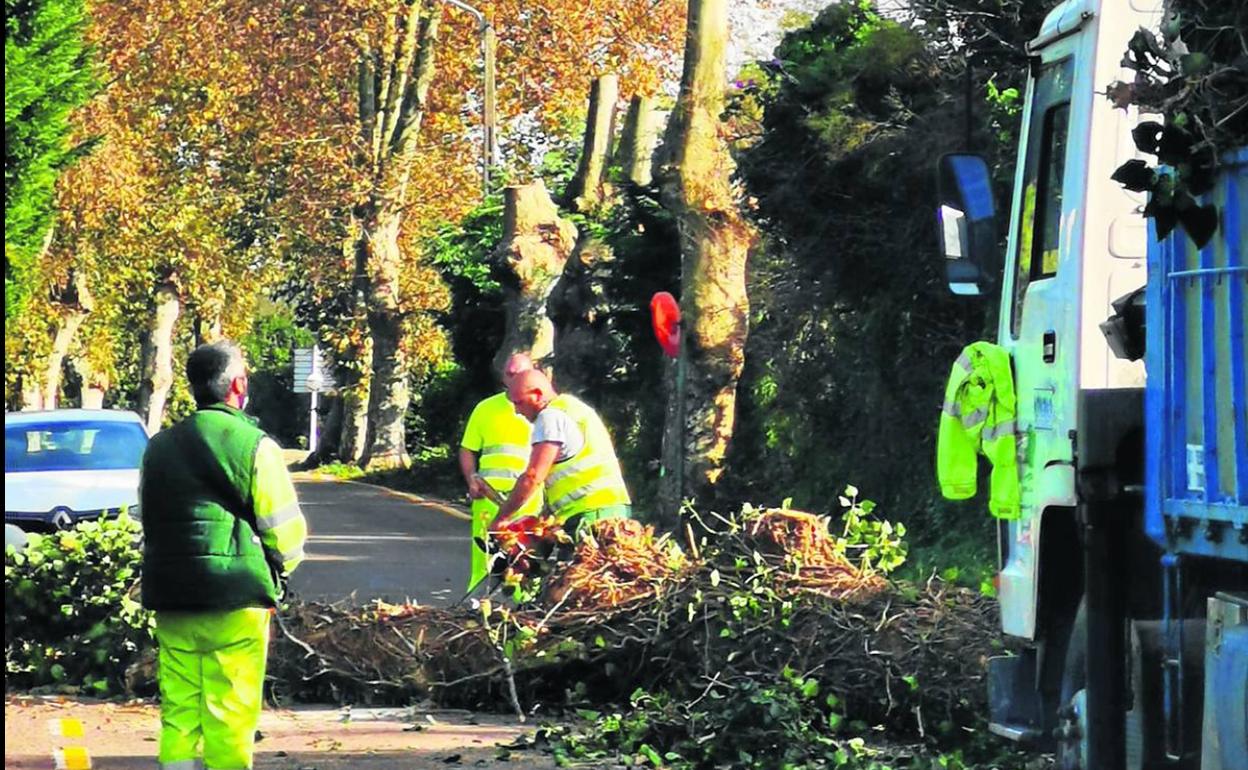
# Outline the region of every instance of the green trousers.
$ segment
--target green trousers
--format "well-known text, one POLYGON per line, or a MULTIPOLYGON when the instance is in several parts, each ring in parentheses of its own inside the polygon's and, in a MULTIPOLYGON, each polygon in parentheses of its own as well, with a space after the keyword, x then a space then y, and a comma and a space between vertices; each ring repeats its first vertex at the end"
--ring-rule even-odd
POLYGON ((159 649, 159 686, 161 697, 161 726, 159 758, 162 770, 248 770, 252 765, 255 733, 261 709, 271 613, 267 608, 247 608, 238 610, 200 613, 158 612, 156 618, 156 637, 159 649))

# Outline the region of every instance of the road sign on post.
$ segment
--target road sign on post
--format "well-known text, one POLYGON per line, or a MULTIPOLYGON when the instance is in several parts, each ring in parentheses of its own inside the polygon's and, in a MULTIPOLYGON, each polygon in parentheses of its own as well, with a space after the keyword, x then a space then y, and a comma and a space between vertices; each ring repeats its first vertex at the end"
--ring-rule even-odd
POLYGON ((294 392, 299 393, 310 393, 310 404, 308 446, 309 451, 315 451, 318 439, 317 410, 319 394, 333 383, 326 370, 326 363, 318 348, 294 349, 294 392))
POLYGON ((319 373, 321 377, 319 390, 323 391, 332 385, 327 363, 324 354, 315 347, 310 348, 298 348, 294 350, 294 393, 309 393, 313 392, 309 385, 309 377, 315 372, 319 373))

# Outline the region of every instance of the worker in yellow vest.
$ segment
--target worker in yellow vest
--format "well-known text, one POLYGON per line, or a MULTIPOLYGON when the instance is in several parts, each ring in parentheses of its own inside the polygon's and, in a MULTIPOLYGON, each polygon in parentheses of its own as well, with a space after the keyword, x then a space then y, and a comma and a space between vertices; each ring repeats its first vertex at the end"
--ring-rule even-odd
POLYGON ((495 518, 497 524, 524 508, 534 496, 544 491, 547 505, 570 534, 576 535, 582 526, 602 518, 627 518, 631 516, 631 502, 611 439, 605 425, 593 409, 574 397, 556 393, 547 376, 535 369, 516 376, 508 387, 508 395, 517 412, 532 423, 531 450, 527 464, 495 518))
MULTIPOLYGON (((471 500, 472 522, 471 569, 468 585, 469 590, 481 583, 488 572, 487 555, 481 546, 487 541, 488 527, 499 507, 488 498, 508 495, 528 463, 531 424, 515 412, 505 390, 481 401, 471 413, 460 446, 459 463, 471 500), (486 485, 498 493, 492 496, 486 485)), ((528 355, 520 353, 508 358, 501 372, 505 387, 517 376, 534 368, 528 355)), ((525 501, 525 505, 517 511, 520 515, 537 514, 541 510, 543 498, 540 493, 525 501)))

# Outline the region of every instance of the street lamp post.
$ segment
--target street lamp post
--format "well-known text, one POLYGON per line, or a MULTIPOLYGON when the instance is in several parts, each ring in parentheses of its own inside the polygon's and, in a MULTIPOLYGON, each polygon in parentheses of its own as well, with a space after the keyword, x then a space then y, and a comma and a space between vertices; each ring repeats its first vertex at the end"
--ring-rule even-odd
POLYGON ((491 170, 496 154, 496 127, 495 58, 496 40, 495 31, 491 23, 481 11, 460 0, 444 0, 449 4, 474 16, 478 21, 482 44, 483 64, 483 179, 483 195, 489 195, 491 170))

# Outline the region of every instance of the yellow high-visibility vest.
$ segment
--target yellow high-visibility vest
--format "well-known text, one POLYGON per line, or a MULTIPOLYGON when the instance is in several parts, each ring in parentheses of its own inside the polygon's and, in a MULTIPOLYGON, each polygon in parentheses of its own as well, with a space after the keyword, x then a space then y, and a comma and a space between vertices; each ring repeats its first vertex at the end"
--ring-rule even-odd
MULTIPOLYGON (((505 499, 527 466, 531 450, 530 440, 531 424, 517 413, 504 392, 482 400, 470 415, 461 444, 463 448, 478 453, 478 474, 505 499)), ((469 586, 475 585, 487 574, 486 554, 477 546, 476 541, 485 542, 489 523, 497 513, 499 507, 489 499, 472 500, 472 559, 469 586)), ((540 514, 543 503, 542 490, 536 490, 517 512, 516 516, 540 514)))
POLYGON ((564 522, 574 515, 605 508, 632 505, 625 485, 611 438, 603 422, 592 408, 570 395, 560 394, 548 405, 566 412, 580 429, 584 440, 581 450, 574 456, 554 465, 545 482, 546 497, 558 520, 564 522))

